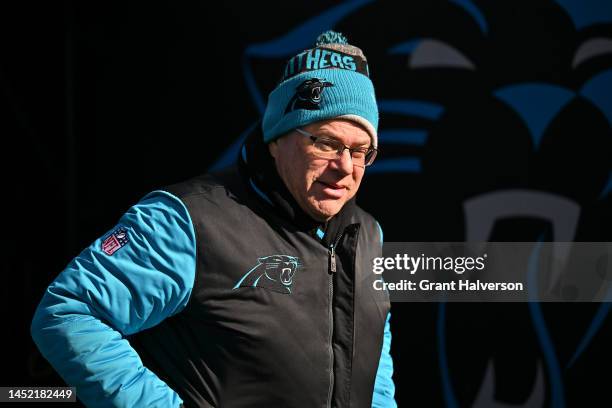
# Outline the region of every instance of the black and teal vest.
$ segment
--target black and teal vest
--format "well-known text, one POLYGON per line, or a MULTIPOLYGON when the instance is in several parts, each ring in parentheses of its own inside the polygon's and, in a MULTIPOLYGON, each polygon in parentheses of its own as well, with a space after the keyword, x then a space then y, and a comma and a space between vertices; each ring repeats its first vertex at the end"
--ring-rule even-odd
POLYGON ((244 183, 236 171, 216 176, 206 175, 166 188, 186 205, 194 226, 197 242, 197 266, 193 290, 187 306, 180 312, 152 328, 132 336, 129 340, 146 365, 182 397, 185 407, 370 407, 383 341, 385 319, 390 307, 386 292, 373 290, 372 258, 381 256, 381 245, 376 220, 358 207, 349 223, 339 235, 335 246, 328 248, 306 231, 302 231, 281 216, 244 183))

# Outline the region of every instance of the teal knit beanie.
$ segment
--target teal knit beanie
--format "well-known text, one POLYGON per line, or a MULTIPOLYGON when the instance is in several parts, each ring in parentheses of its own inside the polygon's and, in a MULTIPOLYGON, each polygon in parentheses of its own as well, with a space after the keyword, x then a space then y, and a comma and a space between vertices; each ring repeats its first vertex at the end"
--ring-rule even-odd
POLYGON ((276 88, 270 93, 262 124, 264 138, 264 142, 269 143, 293 129, 318 121, 334 118, 351 120, 360 124, 367 130, 372 140, 372 147, 377 148, 378 111, 373 84, 369 77, 369 71, 366 58, 360 49, 349 44, 342 34, 332 31, 327 31, 318 37, 314 48, 306 50, 293 57, 287 62, 282 79, 276 88))

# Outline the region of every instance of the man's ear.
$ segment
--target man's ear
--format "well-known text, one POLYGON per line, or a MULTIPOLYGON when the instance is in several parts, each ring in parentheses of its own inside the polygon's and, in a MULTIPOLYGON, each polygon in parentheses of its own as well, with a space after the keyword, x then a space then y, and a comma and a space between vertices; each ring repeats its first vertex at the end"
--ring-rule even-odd
POLYGON ((272 157, 276 159, 278 153, 279 147, 277 141, 279 140, 277 139, 268 144, 268 148, 270 153, 272 157))

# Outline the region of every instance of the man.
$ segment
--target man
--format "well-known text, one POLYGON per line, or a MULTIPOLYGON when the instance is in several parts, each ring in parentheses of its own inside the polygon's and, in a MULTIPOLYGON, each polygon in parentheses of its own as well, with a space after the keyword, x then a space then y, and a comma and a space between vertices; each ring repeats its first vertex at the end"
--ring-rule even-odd
POLYGON ((328 32, 319 37, 317 46, 290 59, 280 84, 271 92, 261 128, 248 137, 242 148, 238 168, 214 175, 205 175, 149 194, 123 216, 117 226, 76 257, 48 288, 33 318, 32 335, 39 349, 68 383, 77 387, 77 395, 87 406, 158 407, 186 406, 191 407, 395 407, 390 353, 389 304, 387 293, 373 290, 371 260, 381 253, 382 232, 376 221, 353 202, 364 173, 376 155, 378 112, 365 56, 338 33, 328 32))

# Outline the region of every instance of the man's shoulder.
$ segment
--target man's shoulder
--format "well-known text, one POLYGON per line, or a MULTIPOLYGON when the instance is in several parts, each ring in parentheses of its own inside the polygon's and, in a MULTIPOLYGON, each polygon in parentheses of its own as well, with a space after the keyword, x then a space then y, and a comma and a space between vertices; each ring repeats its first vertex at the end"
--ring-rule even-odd
POLYGON ((366 226, 370 228, 378 228, 377 225, 378 223, 374 216, 359 206, 355 205, 354 215, 355 219, 354 221, 366 226))
POLYGON ((166 186, 160 189, 170 193, 182 200, 197 196, 211 196, 220 193, 224 197, 229 192, 238 190, 240 186, 241 182, 237 169, 232 167, 219 172, 202 174, 180 182, 166 186))

